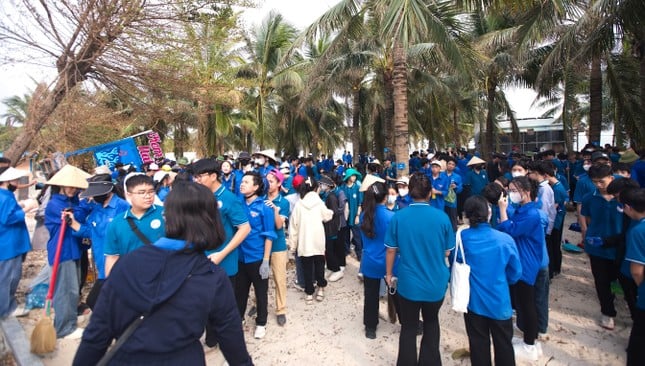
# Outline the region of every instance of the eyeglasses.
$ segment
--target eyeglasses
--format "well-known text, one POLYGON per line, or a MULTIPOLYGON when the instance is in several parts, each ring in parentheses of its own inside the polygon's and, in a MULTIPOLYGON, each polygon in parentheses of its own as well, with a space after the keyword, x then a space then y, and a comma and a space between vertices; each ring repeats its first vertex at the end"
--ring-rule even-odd
POLYGON ((153 196, 157 193, 153 190, 149 190, 147 191, 141 191, 129 192, 130 194, 143 197, 148 196, 153 196))

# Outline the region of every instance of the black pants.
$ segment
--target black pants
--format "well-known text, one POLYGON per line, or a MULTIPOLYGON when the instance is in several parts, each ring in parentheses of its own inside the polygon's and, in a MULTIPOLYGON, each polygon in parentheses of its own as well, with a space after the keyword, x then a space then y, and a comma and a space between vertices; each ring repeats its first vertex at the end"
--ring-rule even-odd
POLYGON ((363 310, 364 316, 363 322, 366 329, 376 330, 379 320, 379 297, 381 278, 372 278, 364 276, 363 282, 364 288, 364 305, 363 310))
POLYGON ((350 253, 350 248, 351 228, 348 226, 346 226, 341 228, 338 234, 337 240, 343 245, 340 247, 344 248, 344 252, 345 256, 349 255, 350 253))
MULTIPOLYGON (((217 334, 210 331, 208 327, 206 327, 205 344, 210 347, 215 347, 218 343, 218 341, 217 334)), ((237 275, 233 275, 235 276, 229 276, 229 280, 231 284, 233 289, 236 290, 236 279, 237 275)))
POLYGON ((346 256, 344 244, 338 236, 334 238, 326 238, 326 250, 325 257, 327 264, 327 268, 332 271, 335 272, 339 271, 341 266, 346 267, 346 256))
POLYGON ((465 324, 469 342, 471 364, 474 366, 488 366, 492 365, 490 347, 490 339, 492 336, 493 342, 496 366, 511 366, 515 365, 514 351, 512 344, 512 338, 513 332, 512 319, 502 320, 496 320, 483 316, 470 312, 464 314, 465 324))
POLYGON ((562 255, 561 247, 562 233, 562 229, 553 228, 551 233, 547 242, 547 247, 549 258, 549 277, 552 278, 557 274, 561 273, 562 255))
POLYGON ((537 311, 535 303, 535 287, 520 280, 513 286, 513 290, 515 298, 515 305, 517 313, 517 317, 522 319, 522 323, 524 335, 524 341, 526 344, 533 345, 538 334, 537 315, 537 311))
POLYGON ((314 292, 312 273, 317 283, 317 286, 323 288, 327 286, 327 282, 324 276, 325 259, 323 255, 314 255, 316 256, 305 257, 301 257, 303 266, 304 273, 305 287, 305 293, 308 295, 312 295, 314 292))
POLYGON ((611 290, 611 282, 615 281, 618 277, 619 269, 614 260, 589 255, 592 274, 594 278, 594 282, 597 295, 601 308, 601 313, 606 316, 615 317, 617 313, 614 304, 614 296, 611 290))
POLYGON ((80 255, 80 272, 79 291, 79 295, 81 295, 84 286, 87 278, 89 263, 88 251, 86 249, 82 249, 80 255))
POLYGON ((399 314, 401 325, 401 330, 399 340, 399 347, 397 359, 397 366, 428 365, 442 365, 439 346, 440 342, 440 330, 438 316, 443 300, 435 302, 425 302, 411 301, 400 295, 399 296, 400 310, 399 314), (419 357, 417 361, 416 337, 417 329, 419 322, 419 310, 423 316, 424 323, 424 329, 420 347, 419 357))
POLYGON ((268 279, 261 279, 259 270, 262 260, 256 262, 246 263, 239 262, 239 270, 235 280, 235 291, 236 299, 241 318, 244 319, 248 300, 249 292, 252 283, 256 297, 257 314, 256 319, 256 325, 261 326, 265 326, 267 322, 268 308, 268 279))
POLYGON ((444 209, 445 212, 448 216, 451 222, 453 229, 453 231, 457 232, 457 208, 455 207, 451 207, 445 206, 444 209))
POLYGON ((645 310, 641 309, 635 309, 633 316, 633 324, 628 344, 627 353, 627 366, 640 366, 645 365, 645 310))
POLYGON ((461 193, 457 194, 457 213, 459 218, 463 219, 464 205, 465 200, 470 197, 471 187, 470 185, 464 185, 461 193))
POLYGON ((635 315, 638 310, 636 306, 637 297, 638 291, 638 287, 633 279, 624 275, 619 271, 618 276, 618 280, 621 285, 624 294, 624 298, 627 303, 628 307, 630 311, 631 318, 634 319, 635 315))

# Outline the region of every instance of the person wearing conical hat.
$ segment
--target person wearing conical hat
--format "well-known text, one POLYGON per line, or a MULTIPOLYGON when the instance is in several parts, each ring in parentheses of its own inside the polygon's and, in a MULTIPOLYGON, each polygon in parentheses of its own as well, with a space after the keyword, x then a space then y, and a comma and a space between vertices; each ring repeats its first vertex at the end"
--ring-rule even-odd
POLYGON ((470 186, 470 195, 479 195, 483 189, 488 183, 488 176, 486 171, 484 168, 486 164, 486 161, 474 155, 470 160, 467 165, 470 169, 466 176, 466 179, 463 186, 470 186))
MULTIPOLYGON (((79 301, 79 286, 80 282, 79 271, 79 261, 82 253, 82 237, 77 237, 71 229, 65 231, 63 239, 57 278, 54 291, 53 306, 55 310, 54 326, 58 338, 68 337, 75 340, 82 336, 82 329, 77 328, 77 308, 79 301)), ((51 196, 45 211, 45 225, 49 231, 50 237, 47 244, 48 260, 49 266, 53 265, 57 248, 59 233, 62 227, 61 223, 67 216, 66 212, 70 212, 78 222, 85 222, 88 207, 80 205, 78 195, 81 190, 88 188, 87 178, 91 176, 78 168, 68 164, 62 168, 46 182, 51 188, 51 196)))
POLYGON ((29 174, 11 167, 2 167, 0 171, 0 267, 0 318, 5 318, 17 309, 15 295, 22 273, 22 256, 31 249, 29 234, 25 221, 25 213, 16 200, 14 192, 21 177, 29 174))
POLYGON ((263 150, 253 154, 255 158, 255 163, 256 167, 255 169, 264 179, 269 171, 276 168, 277 159, 273 156, 273 152, 270 150, 263 150))

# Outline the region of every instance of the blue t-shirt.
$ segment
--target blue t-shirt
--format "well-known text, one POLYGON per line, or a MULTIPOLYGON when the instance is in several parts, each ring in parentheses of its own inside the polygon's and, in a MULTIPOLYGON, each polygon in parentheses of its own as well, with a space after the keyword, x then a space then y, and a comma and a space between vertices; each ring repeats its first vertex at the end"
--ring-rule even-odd
MULTIPOLYGON (((470 297, 468 310, 482 316, 498 320, 511 319, 512 311, 509 288, 509 284, 514 284, 519 280, 522 270, 518 251, 514 241, 509 235, 493 229, 487 224, 481 223, 477 227, 463 230, 461 234, 466 262, 470 267, 470 297)), ((457 261, 462 262, 460 254, 457 261)))
POLYGON ((347 184, 342 185, 341 188, 345 194, 349 207, 349 213, 347 221, 348 226, 353 227, 354 225, 356 216, 358 212, 358 207, 362 205, 363 193, 359 191, 360 187, 360 182, 356 180, 350 188, 347 184))
MULTIPOLYGON (((582 202, 581 215, 590 218, 585 239, 596 237, 604 238, 610 236, 617 235, 621 233, 623 229, 623 214, 617 210, 618 202, 614 197, 608 202, 600 193, 596 192, 585 197, 582 202)), ((589 245, 585 243, 585 252, 591 255, 607 259, 616 259, 616 248, 605 248, 598 246, 589 245)))
POLYGON ((92 252, 96 265, 99 279, 105 279, 105 243, 109 226, 115 217, 123 213, 128 210, 130 206, 127 202, 116 195, 113 195, 110 200, 107 206, 103 207, 101 204, 95 203, 91 204, 92 209, 87 217, 85 222, 74 235, 81 238, 90 238, 92 242, 92 252))
POLYGON ((558 180, 552 187, 554 194, 554 201, 558 206, 556 210, 556 215, 553 228, 558 230, 562 230, 564 221, 566 214, 566 209, 565 205, 569 200, 568 193, 562 183, 558 180))
POLYGON ((385 247, 398 249, 400 255, 398 267, 398 292, 407 299, 414 301, 436 302, 442 300, 445 295, 449 278, 449 270, 446 264, 446 251, 452 250, 455 245, 455 237, 450 220, 444 212, 432 207, 427 203, 415 202, 405 209, 397 211, 391 220, 385 239, 385 247))
POLYGON ((631 174, 631 178, 637 181, 639 184, 641 188, 645 188, 645 160, 637 160, 632 167, 631 174))
MULTIPOLYGON (((361 260, 361 270, 364 276, 374 279, 380 279, 384 277, 386 272, 385 261, 385 256, 386 250, 384 243, 386 232, 389 224, 395 213, 387 209, 383 204, 376 205, 373 225, 375 235, 373 239, 366 236, 362 229, 360 230, 363 246, 363 252, 361 260)), ((365 215, 361 213, 361 224, 365 215)))
MULTIPOLYGON (((440 173, 445 176, 449 183, 449 187, 453 183, 457 186, 453 189, 456 194, 460 194, 463 190, 463 180, 460 174, 453 170, 453 173, 449 175, 445 172, 440 173)), ((445 197, 444 196, 445 207, 457 208, 457 201, 456 199, 452 202, 445 201, 445 197)))
POLYGON ((466 180, 464 185, 471 185, 471 195, 479 195, 482 191, 485 186, 489 183, 486 171, 482 169, 478 174, 474 169, 469 169, 469 170, 466 176, 466 180))
MULTIPOLYGON (((287 246, 285 236, 285 228, 284 223, 281 229, 275 230, 277 237, 273 242, 271 252, 279 252, 287 250, 287 246)), ((280 195, 278 195, 272 202, 275 206, 279 207, 279 215, 285 220, 287 220, 290 214, 290 206, 289 201, 280 195)))
POLYGON ((250 203, 242 202, 243 206, 246 212, 251 229, 251 231, 240 245, 239 261, 243 263, 250 263, 262 261, 264 256, 265 239, 269 239, 273 242, 277 237, 275 229, 275 218, 273 209, 267 206, 262 198, 258 197, 250 203))
MULTIPOLYGON (((639 264, 645 266, 645 219, 641 219, 627 234, 627 248, 625 260, 630 262, 639 264)), ((638 286, 637 293, 637 300, 636 307, 641 310, 645 310, 645 280, 638 286)))
MULTIPOLYGON (((50 236, 47 246, 49 264, 53 265, 55 254, 57 249, 58 239, 61 227, 61 214, 64 209, 69 208, 73 209, 74 215, 78 222, 83 223, 87 214, 86 207, 81 207, 77 196, 73 197, 68 197, 61 194, 52 194, 45 211, 45 219, 44 223, 49 232, 50 236)), ((70 229, 67 226, 63 239, 60 257, 60 263, 71 260, 76 260, 80 259, 81 253, 81 238, 75 237, 70 229)))
POLYGON ((589 177, 585 172, 584 174, 580 175, 577 182, 573 197, 573 201, 576 203, 581 203, 587 195, 597 192, 597 190, 595 186, 589 177))
MULTIPOLYGON (((6 189, 0 189, 0 243, 2 243, 2 250, 0 250, 0 260, 6 260, 14 258, 27 252, 31 249, 29 233, 25 221, 25 214, 23 210, 16 201, 14 193, 6 189)), ((8 281, 7 278, 2 280, 8 281)))
POLYGON ((540 215, 540 211, 536 202, 530 202, 518 207, 512 217, 497 226, 498 230, 507 233, 514 239, 518 249, 522 270, 522 274, 520 280, 530 285, 534 285, 539 271, 542 267, 545 243, 545 232, 540 215))
POLYGON ((160 206, 152 205, 144 214, 141 218, 136 218, 129 209, 120 215, 116 215, 109 225, 105 241, 105 255, 113 255, 122 256, 144 245, 145 245, 133 231, 126 218, 131 217, 138 228, 145 237, 152 243, 156 242, 160 238, 164 236, 165 231, 163 213, 163 208, 160 206))
POLYGON ((433 178, 431 173, 429 178, 431 182, 433 188, 441 192, 441 194, 431 194, 430 203, 432 206, 440 210, 444 210, 445 204, 445 197, 448 193, 450 182, 447 176, 440 173, 437 178, 433 178))
MULTIPOLYGON (((225 233, 225 239, 223 244, 215 251, 207 251, 206 255, 221 251, 231 240, 239 226, 248 223, 248 219, 242 203, 236 195, 222 185, 213 193, 217 201, 220 214, 225 233)), ((219 266, 223 268, 229 277, 237 274, 238 270, 239 246, 232 251, 220 262, 219 266)))

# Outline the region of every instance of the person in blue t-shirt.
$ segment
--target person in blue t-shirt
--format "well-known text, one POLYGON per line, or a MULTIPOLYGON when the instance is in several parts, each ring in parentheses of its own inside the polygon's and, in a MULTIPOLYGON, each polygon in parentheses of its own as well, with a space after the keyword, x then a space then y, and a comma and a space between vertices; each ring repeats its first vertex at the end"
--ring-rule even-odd
POLYGON ((365 336, 370 339, 375 339, 378 322, 379 306, 379 294, 381 282, 385 274, 385 257, 386 249, 384 243, 385 235, 390 221, 394 213, 386 208, 385 204, 388 194, 388 188, 384 182, 375 182, 367 187, 364 193, 363 208, 360 221, 360 228, 363 244, 363 254, 361 262, 361 271, 364 277, 363 282, 364 291, 363 314, 363 321, 365 328, 365 336))
POLYGON ((627 350, 627 365, 632 366, 641 365, 645 364, 645 326, 645 284, 644 280, 645 276, 645 189, 629 189, 621 193, 621 201, 624 205, 624 212, 636 223, 629 231, 627 235, 627 246, 626 259, 630 264, 630 271, 633 279, 638 287, 638 294, 637 301, 633 315, 633 324, 629 339, 627 350))
POLYGON ((397 288, 399 303, 399 315, 401 326, 397 364, 402 365, 441 365, 441 356, 439 348, 440 332, 438 313, 443 302, 450 274, 446 262, 446 258, 455 245, 455 236, 449 219, 445 212, 437 210, 428 203, 432 188, 430 181, 424 174, 417 172, 410 177, 409 187, 411 196, 414 201, 408 208, 396 212, 391 221, 385 237, 386 255, 386 281, 388 286, 397 288), (423 335, 420 351, 417 355, 416 337, 420 310, 423 316, 423 335), (398 251, 399 256, 397 281, 393 281, 393 270, 398 251))
POLYGON ((277 236, 275 229, 275 214, 273 209, 266 204, 262 198, 264 194, 264 181, 258 172, 246 172, 239 190, 245 197, 243 204, 252 230, 239 246, 239 269, 235 289, 239 312, 241 317, 245 316, 250 287, 253 284, 257 306, 256 327, 254 337, 259 340, 265 336, 268 311, 268 280, 270 269, 269 263, 272 245, 277 236))
POLYGON ((538 317, 536 303, 536 282, 538 273, 542 266, 545 244, 545 231, 541 221, 538 202, 536 202, 537 194, 537 183, 526 177, 516 177, 509 184, 509 190, 508 197, 503 195, 499 200, 500 218, 499 230, 508 234, 515 240, 520 258, 522 269, 522 275, 518 281, 513 287, 516 310, 519 324, 521 322, 523 329, 523 342, 514 345, 515 355, 519 358, 535 361, 539 358, 539 349, 536 345, 538 333, 538 317), (520 205, 510 219, 508 215, 507 210, 509 202, 520 205))
POLYGON ((3 319, 11 314, 17 307, 15 296, 22 273, 22 256, 31 249, 29 234, 25 220, 25 212, 16 200, 14 193, 21 177, 27 176, 28 172, 8 167, 2 167, 0 177, 0 240, 2 247, 0 254, 0 318, 3 319))
POLYGON ((549 241, 547 245, 549 253, 549 275, 551 279, 561 273, 562 255, 561 246, 564 220, 566 215, 566 205, 569 201, 569 196, 567 191, 564 186, 556 177, 553 170, 547 169, 546 173, 547 179, 553 190, 556 210, 556 215, 549 241))
MULTIPOLYGON (((522 273, 518 250, 512 237, 507 234, 495 230, 488 224, 492 211, 486 199, 480 196, 472 196, 464 203, 465 213, 471 227, 460 232, 465 257, 470 269, 470 297, 467 311, 464 315, 465 324, 470 346, 470 358, 473 365, 491 365, 490 339, 492 335, 496 365, 515 365, 515 360, 512 339, 513 333, 512 310, 509 287, 518 281, 522 273)), ((460 262, 461 256, 457 253, 460 262)))
POLYGON ((623 214, 618 211, 619 203, 614 196, 607 192, 607 187, 615 179, 610 166, 603 164, 594 164, 589 169, 588 174, 597 191, 587 195, 582 201, 581 220, 587 224, 587 228, 584 238, 584 248, 589 256, 591 269, 594 279, 594 283, 601 309, 600 325, 604 328, 610 330, 614 329, 614 319, 617 313, 614 304, 614 296, 611 290, 611 282, 618 280, 624 286, 619 275, 620 267, 616 262, 616 247, 603 247, 603 238, 620 234, 623 230, 623 214))
POLYGON ((457 163, 455 159, 450 156, 446 158, 446 171, 442 173, 446 178, 449 183, 449 189, 448 194, 444 197, 445 205, 444 210, 449 217, 453 226, 453 230, 456 231, 458 224, 458 198, 463 190, 463 183, 461 175, 456 172, 457 163), (455 193, 453 194, 449 193, 451 189, 455 193))
POLYGON ((447 196, 450 186, 450 182, 446 175, 441 174, 441 162, 437 160, 432 161, 430 166, 431 172, 429 179, 431 180, 432 190, 430 204, 434 207, 444 212, 445 204, 445 197, 447 196))
POLYGON ((401 176, 403 177, 398 178, 396 182, 396 190, 398 195, 396 199, 396 206, 398 210, 408 207, 412 202, 412 200, 409 195, 409 189, 408 185, 409 181, 409 177, 405 176, 401 176))
POLYGON ((486 162, 478 157, 474 156, 468 163, 469 170, 466 176, 465 185, 470 187, 470 195, 477 195, 481 194, 481 192, 485 185, 489 183, 487 174, 484 168, 486 162))

